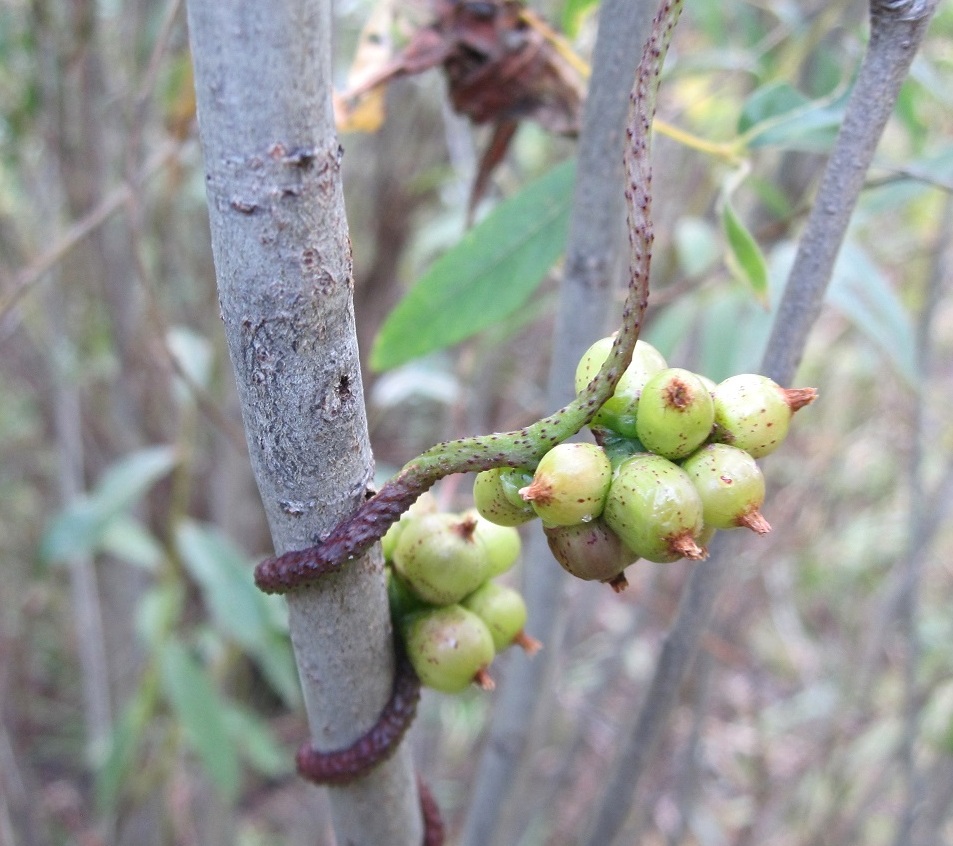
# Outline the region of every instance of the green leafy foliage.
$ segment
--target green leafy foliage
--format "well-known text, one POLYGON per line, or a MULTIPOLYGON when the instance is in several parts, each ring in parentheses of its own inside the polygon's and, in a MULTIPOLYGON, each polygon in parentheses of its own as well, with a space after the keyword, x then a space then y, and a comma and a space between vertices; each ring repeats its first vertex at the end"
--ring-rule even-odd
POLYGON ((159 667, 162 690, 183 730, 188 743, 198 756, 212 781, 225 800, 234 801, 240 786, 240 768, 236 749, 229 733, 224 702, 201 665, 182 642, 171 637, 159 651, 159 667))
POLYGON ((73 555, 91 554, 98 550, 108 529, 118 519, 146 493, 152 485, 169 472, 176 463, 176 450, 168 445, 142 449, 126 456, 107 469, 94 489, 87 495, 78 499, 53 519, 43 538, 40 549, 41 560, 48 563, 64 561, 73 555))
POLYGON ((294 661, 285 629, 276 610, 275 598, 266 596, 255 587, 252 576, 254 563, 214 528, 192 521, 183 521, 176 532, 176 543, 184 565, 199 586, 213 623, 218 631, 238 644, 250 655, 273 688, 291 708, 300 704, 300 693, 294 661))
POLYGON ((770 146, 812 152, 824 152, 829 149, 841 124, 849 90, 832 97, 813 101, 785 82, 775 82, 760 87, 754 91, 743 106, 738 123, 738 131, 751 149, 770 146))
POLYGON ((726 260, 733 273, 747 284, 756 298, 763 304, 767 304, 768 286, 768 273, 766 260, 755 238, 727 199, 722 206, 722 218, 728 249, 726 260))
POLYGON ((385 370, 460 341, 504 319, 522 306, 527 300, 562 253, 564 247, 575 168, 572 160, 557 166, 497 207, 456 245, 437 260, 388 317, 375 342, 370 359, 373 369, 385 370))

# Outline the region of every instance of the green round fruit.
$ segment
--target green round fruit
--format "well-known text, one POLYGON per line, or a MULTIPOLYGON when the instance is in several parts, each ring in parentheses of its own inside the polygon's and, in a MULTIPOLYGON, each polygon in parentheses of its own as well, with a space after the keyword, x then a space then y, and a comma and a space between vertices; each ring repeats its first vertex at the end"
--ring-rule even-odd
POLYGON ((536 514, 530 505, 519 497, 518 490, 531 482, 532 474, 507 468, 493 468, 477 474, 474 484, 473 495, 475 507, 479 514, 487 520, 500 526, 515 527, 535 518, 536 514))
POLYGON ((418 613, 407 620, 403 630, 407 655, 422 684, 443 692, 454 693, 462 691, 475 681, 485 686, 489 684, 486 670, 495 656, 492 634, 480 617, 459 605, 455 604, 418 613))
POLYGON ((457 602, 474 590, 488 578, 490 567, 489 557, 483 543, 475 535, 476 523, 474 519, 439 512, 414 519, 400 535, 394 553, 393 566, 396 572, 416 595, 425 602, 437 605, 449 605, 457 602))
POLYGON ((475 536, 482 542, 489 559, 489 578, 493 578, 506 572, 514 566, 518 560, 521 552, 521 539, 518 531, 513 527, 499 525, 481 516, 475 507, 464 512, 462 516, 471 517, 476 521, 475 536))
POLYGON ((532 483, 520 491, 521 497, 531 504, 537 515, 548 525, 571 525, 592 520, 601 514, 612 475, 612 467, 604 451, 593 443, 563 443, 557 445, 543 456, 535 472, 532 483))
POLYGON ((638 556, 626 547, 618 535, 600 517, 588 523, 571 526, 544 527, 548 545, 554 557, 566 571, 580 579, 613 583, 630 564, 634 563, 638 556))
MULTIPOLYGON (((636 437, 636 424, 638 401, 643 387, 650 377, 667 367, 664 357, 653 346, 638 339, 630 363, 620 378, 613 394, 602 406, 593 419, 591 426, 604 427, 630 438, 636 437)), ((597 341, 585 352, 577 366, 575 377, 575 389, 577 394, 586 388, 608 357, 615 336, 611 336, 597 341)))
POLYGON ((648 450, 671 460, 683 458, 694 452, 710 435, 714 421, 714 405, 708 389, 696 374, 680 368, 669 368, 654 375, 644 386, 638 406, 637 431, 639 440, 648 450))
POLYGON ((512 588, 495 582, 488 581, 462 601, 461 605, 481 618, 491 633, 496 653, 501 652, 515 642, 520 642, 528 646, 533 642, 522 633, 527 619, 527 609, 521 594, 512 588))
POLYGON ((392 561, 394 552, 399 536, 414 518, 429 514, 436 513, 438 509, 436 500, 428 490, 422 494, 401 516, 399 520, 391 525, 381 540, 382 551, 386 562, 392 561))
POLYGON ((817 398, 815 389, 784 389, 767 377, 756 374, 741 374, 729 378, 718 384, 714 392, 714 426, 711 438, 713 442, 725 443, 746 451, 756 459, 774 451, 785 440, 793 413, 817 398))
POLYGON ((670 562, 683 558, 700 559, 705 555, 695 540, 703 530, 702 502, 687 473, 671 461, 653 454, 635 455, 619 466, 613 479, 606 502, 603 518, 629 549, 638 556, 654 562, 670 562))
POLYGON ((724 529, 745 526, 763 535, 770 531, 770 526, 760 512, 765 496, 765 481, 758 465, 748 452, 725 444, 709 444, 696 452, 682 463, 682 469, 687 472, 702 500, 704 521, 707 526, 724 529))

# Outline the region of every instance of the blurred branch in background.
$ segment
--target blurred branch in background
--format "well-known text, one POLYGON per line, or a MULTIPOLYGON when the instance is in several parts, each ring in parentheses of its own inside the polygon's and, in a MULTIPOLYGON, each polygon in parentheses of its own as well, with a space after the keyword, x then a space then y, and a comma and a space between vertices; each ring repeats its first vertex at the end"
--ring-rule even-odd
MULTIPOLYGON (((621 140, 628 110, 628 97, 642 50, 632 48, 645 42, 656 7, 655 0, 608 0, 602 5, 589 91, 583 113, 575 187, 546 394, 547 407, 558 408, 571 399, 576 364, 588 345, 604 333, 611 313, 612 296, 622 264, 624 206, 621 140)), ((546 718, 547 710, 541 691, 552 687, 565 625, 564 592, 569 578, 553 565, 543 534, 536 532, 525 552, 524 591, 528 605, 531 633, 548 647, 533 658, 515 654, 504 677, 477 774, 472 801, 468 809, 461 842, 467 846, 511 842, 514 835, 497 832, 506 803, 515 808, 521 800, 517 772, 526 762, 526 747, 534 722, 546 718)))
MULTIPOLYGON (((874 0, 871 5, 871 38, 837 138, 805 227, 762 363, 761 372, 783 385, 790 385, 806 346, 807 338, 819 314, 836 259, 875 152, 896 100, 938 2, 885 4, 874 0)), ((631 812, 631 798, 652 758, 675 707, 680 687, 694 660, 701 635, 709 624, 721 584, 732 562, 732 544, 738 541, 720 536, 713 541, 709 560, 695 568, 686 586, 674 624, 667 635, 646 697, 617 757, 612 774, 594 814, 585 842, 591 846, 605 846, 615 841, 631 812)))

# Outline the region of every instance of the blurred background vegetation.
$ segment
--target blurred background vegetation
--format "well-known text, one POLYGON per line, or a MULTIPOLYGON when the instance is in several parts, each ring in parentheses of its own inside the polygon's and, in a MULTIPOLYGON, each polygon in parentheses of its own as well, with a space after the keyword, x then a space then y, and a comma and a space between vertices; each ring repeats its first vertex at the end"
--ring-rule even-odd
MULTIPOLYGON (((332 841, 325 802, 292 774, 293 750, 306 731, 281 602, 254 590, 250 569, 271 547, 247 457, 218 315, 183 2, 7 0, 0 10, 0 800, 1 844, 309 844, 332 841)), ((772 535, 746 543, 650 777, 632 801, 643 809, 627 841, 651 844, 892 844, 905 807, 918 809, 911 843, 953 842, 953 539, 948 520, 953 488, 953 7, 944 3, 936 16, 880 149, 797 381, 818 387, 822 399, 801 415, 785 448, 765 462, 772 535)), ((670 360, 718 379, 757 367, 787 267, 866 38, 866 2, 692 0, 668 60, 659 113, 685 137, 661 134, 655 142, 656 250, 647 336, 670 360)), ((486 136, 447 107, 442 76, 434 72, 389 86, 386 120, 378 133, 343 135, 346 197, 355 259, 355 296, 371 435, 381 477, 440 439, 522 425, 548 412, 542 401, 559 268, 538 256, 515 273, 478 260, 473 276, 434 271, 434 259, 462 246, 469 192, 486 136), (423 330, 384 324, 393 308, 420 277, 450 298, 447 319, 475 323, 485 307, 469 290, 514 291, 512 308, 474 336, 446 345, 439 332, 424 355, 402 345, 423 330)), ((572 844, 619 736, 630 723, 691 565, 632 566, 624 595, 583 582, 571 587, 546 725, 535 736, 520 799, 504 826, 514 844, 572 844)), ((493 695, 476 691, 457 698, 427 693, 411 741, 452 828, 461 819, 493 695)), ((524 124, 479 210, 480 225, 516 237, 537 209, 568 203, 570 181, 551 169, 571 159, 575 143, 524 124), (544 201, 531 194, 536 179, 549 180, 544 201)), ((589 56, 599 13, 593 2, 541 0, 532 7, 564 28, 580 57, 589 56)), ((336 62, 342 88, 372 3, 352 0, 337 5, 336 62)), ((452 477, 437 490, 446 507, 466 506, 470 481, 452 477)), ((555 212, 547 243, 560 245, 566 219, 555 212)))

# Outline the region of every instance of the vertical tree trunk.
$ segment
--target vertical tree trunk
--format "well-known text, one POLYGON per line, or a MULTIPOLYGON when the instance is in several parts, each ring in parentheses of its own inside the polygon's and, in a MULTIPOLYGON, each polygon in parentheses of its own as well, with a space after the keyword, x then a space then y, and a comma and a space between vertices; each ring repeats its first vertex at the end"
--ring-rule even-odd
MULTIPOLYGON (((330 101, 330 0, 294 0, 276 5, 249 0, 190 0, 189 18, 214 254, 222 315, 236 377, 253 467, 278 553, 310 545, 361 502, 373 474, 353 319, 351 261, 340 177, 341 151, 334 130, 330 101)), ((373 725, 390 695, 394 667, 391 630, 379 546, 372 553, 312 587, 289 593, 291 630, 314 746, 322 751, 347 747, 373 725)), ((409 752, 403 746, 396 755, 365 778, 332 791, 332 814, 341 844, 420 846, 423 831, 409 752)))

